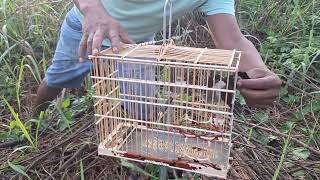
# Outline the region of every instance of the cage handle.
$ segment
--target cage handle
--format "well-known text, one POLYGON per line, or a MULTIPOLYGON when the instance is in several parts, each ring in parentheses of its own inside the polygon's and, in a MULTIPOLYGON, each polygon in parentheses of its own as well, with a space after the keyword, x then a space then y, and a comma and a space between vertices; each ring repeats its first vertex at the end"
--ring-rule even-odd
POLYGON ((163 18, 163 44, 164 44, 168 43, 166 42, 171 39, 171 35, 172 19, 172 0, 166 0, 164 7, 163 18), (169 33, 168 38, 166 37, 167 31, 167 9, 169 6, 169 23, 168 21, 169 29, 168 28, 169 33))

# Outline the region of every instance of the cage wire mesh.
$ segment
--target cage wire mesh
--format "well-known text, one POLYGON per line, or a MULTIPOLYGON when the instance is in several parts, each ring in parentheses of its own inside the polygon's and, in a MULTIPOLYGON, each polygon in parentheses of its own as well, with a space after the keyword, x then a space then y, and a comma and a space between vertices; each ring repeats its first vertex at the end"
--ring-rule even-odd
POLYGON ((226 178, 229 167, 229 158, 231 145, 231 139, 236 82, 239 62, 241 53, 237 51, 200 48, 180 47, 173 45, 123 44, 119 54, 114 54, 111 49, 106 49, 96 56, 92 56, 93 65, 92 78, 94 82, 95 94, 95 112, 97 132, 99 144, 98 154, 157 164, 179 169, 222 178, 226 178))

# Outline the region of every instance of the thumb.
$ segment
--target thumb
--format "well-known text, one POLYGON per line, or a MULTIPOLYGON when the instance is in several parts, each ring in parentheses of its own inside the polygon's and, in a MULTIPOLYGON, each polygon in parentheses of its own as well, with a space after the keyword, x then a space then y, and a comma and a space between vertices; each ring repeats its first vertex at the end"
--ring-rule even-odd
POLYGON ((270 71, 266 69, 262 68, 252 68, 254 69, 249 69, 251 70, 247 71, 247 74, 251 80, 252 79, 261 78, 266 76, 271 73, 270 72, 270 71))
POLYGON ((261 68, 253 68, 246 72, 247 75, 249 79, 242 79, 237 82, 237 88, 247 88, 251 89, 256 87, 259 86, 263 86, 262 83, 266 83, 265 82, 264 78, 268 76, 269 75, 269 71, 261 68))
POLYGON ((277 76, 275 76, 267 75, 267 76, 259 78, 249 79, 243 79, 238 81, 237 83, 237 87, 241 89, 242 88, 250 89, 261 90, 265 90, 267 89, 279 87, 281 84, 281 80, 279 80, 277 76))

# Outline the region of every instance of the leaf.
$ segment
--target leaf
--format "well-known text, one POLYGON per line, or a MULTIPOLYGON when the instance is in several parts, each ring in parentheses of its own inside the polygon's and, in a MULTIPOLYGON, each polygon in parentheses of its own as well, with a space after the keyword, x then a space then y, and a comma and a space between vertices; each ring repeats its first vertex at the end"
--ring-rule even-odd
POLYGON ((291 130, 294 125, 294 122, 290 121, 289 121, 285 123, 281 129, 282 132, 284 133, 288 133, 290 130, 290 128, 291 130))
POLYGON ((24 167, 20 165, 16 165, 12 163, 9 161, 8 160, 8 164, 10 167, 11 168, 15 171, 21 174, 29 179, 31 179, 26 173, 24 170, 25 170, 25 167, 24 167))
POLYGON ((269 118, 268 114, 264 112, 258 112, 254 114, 254 119, 255 119, 260 122, 264 122, 268 120, 269 118))
POLYGON ((72 123, 72 117, 70 112, 64 112, 60 109, 62 108, 57 107, 57 109, 60 115, 60 120, 58 126, 59 130, 62 131, 66 129, 66 128, 70 128, 70 126, 72 123))
POLYGON ((189 94, 183 93, 182 95, 182 99, 183 101, 192 102, 192 96, 187 95, 189 94))
POLYGON ((68 97, 64 100, 63 105, 63 107, 66 109, 70 107, 71 103, 71 99, 72 98, 68 97))
POLYGON ((236 98, 240 104, 241 105, 245 105, 246 103, 244 98, 240 93, 240 91, 236 91, 236 98))
POLYGON ((300 97, 298 96, 292 95, 288 95, 288 97, 284 97, 283 99, 286 103, 291 104, 292 104, 298 101, 300 97))
POLYGON ((141 174, 154 178, 157 178, 153 176, 141 168, 137 166, 132 163, 128 162, 127 160, 121 159, 121 165, 126 167, 141 174))
POLYGON ((9 126, 10 124, 9 128, 10 126, 10 129, 12 129, 16 127, 17 125, 16 121, 15 120, 11 120, 9 126))
POLYGON ((62 131, 66 129, 66 128, 70 128, 70 123, 71 125, 70 121, 62 120, 61 120, 58 125, 59 130, 62 131))
POLYGON ((72 113, 68 111, 69 112, 64 112, 64 117, 65 115, 66 120, 71 122, 73 120, 72 117, 72 113))
POLYGON ((293 155, 299 158, 306 160, 310 155, 310 151, 308 149, 304 148, 295 148, 292 152, 293 155))
POLYGON ((10 133, 8 132, 0 132, 0 142, 8 140, 9 138, 10 133))
POLYGON ((304 177, 305 175, 305 174, 304 170, 300 170, 295 172, 291 175, 293 176, 296 177, 304 177))

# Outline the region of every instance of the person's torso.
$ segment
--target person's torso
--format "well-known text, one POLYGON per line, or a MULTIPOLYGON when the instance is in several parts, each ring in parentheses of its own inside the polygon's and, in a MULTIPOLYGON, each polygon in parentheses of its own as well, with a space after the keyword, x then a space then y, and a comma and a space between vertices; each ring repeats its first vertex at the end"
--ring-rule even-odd
MULTIPOLYGON (((148 41, 152 39, 155 33, 159 31, 163 28, 163 16, 164 10, 165 0, 101 0, 103 5, 110 15, 120 23, 124 29, 126 29, 130 37, 136 42, 148 41)), ((187 13, 195 10, 208 0, 173 0, 173 4, 172 13, 173 20, 179 18, 187 13)), ((83 21, 83 17, 78 9, 78 16, 81 22, 83 21)), ((104 41, 104 45, 110 45, 108 41, 104 41)))

